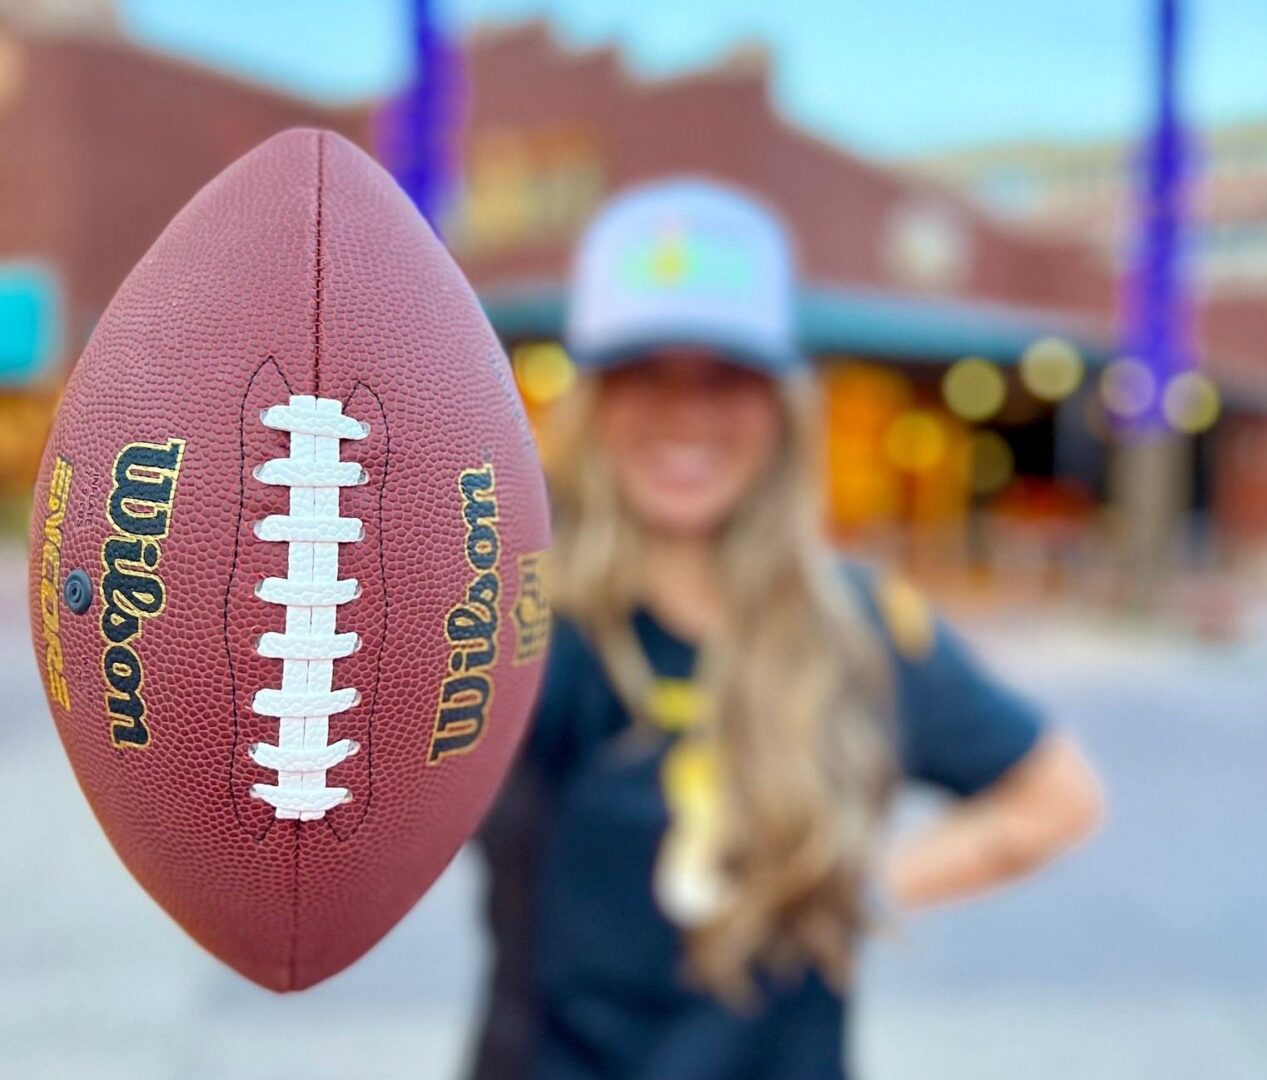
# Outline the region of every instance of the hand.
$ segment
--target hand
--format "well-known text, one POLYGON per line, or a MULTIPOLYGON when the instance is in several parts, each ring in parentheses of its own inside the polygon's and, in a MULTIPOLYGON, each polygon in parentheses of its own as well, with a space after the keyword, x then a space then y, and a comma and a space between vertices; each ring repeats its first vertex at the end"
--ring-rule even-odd
POLYGON ((878 886, 895 910, 916 909, 971 896, 1016 879, 1045 864, 1092 832, 1103 816, 1102 799, 1094 772, 1074 742, 1065 736, 1048 736, 990 788, 955 805, 930 827, 898 841, 882 860, 878 886))

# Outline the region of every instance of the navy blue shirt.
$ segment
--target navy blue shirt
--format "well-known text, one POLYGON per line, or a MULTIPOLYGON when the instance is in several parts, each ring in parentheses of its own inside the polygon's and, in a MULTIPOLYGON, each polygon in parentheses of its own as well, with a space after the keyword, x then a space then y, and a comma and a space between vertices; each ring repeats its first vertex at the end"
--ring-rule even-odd
MULTIPOLYGON (((554 1080, 841 1080, 847 1004, 814 971, 780 981, 763 977, 759 1007, 741 1014, 691 986, 684 976, 683 937, 657 906, 652 887, 656 859, 670 821, 659 770, 678 735, 631 722, 590 644, 573 623, 556 621, 543 692, 521 764, 484 831, 491 872, 491 922, 498 955, 476 1076, 554 1080)), ((1031 706, 985 673, 949 626, 929 615, 909 586, 850 573, 888 648, 895 702, 897 751, 905 775, 964 797, 989 786, 1029 751, 1040 733, 1040 718, 1031 706)), ((695 649, 640 612, 633 628, 658 679, 689 680, 695 663, 695 649)))

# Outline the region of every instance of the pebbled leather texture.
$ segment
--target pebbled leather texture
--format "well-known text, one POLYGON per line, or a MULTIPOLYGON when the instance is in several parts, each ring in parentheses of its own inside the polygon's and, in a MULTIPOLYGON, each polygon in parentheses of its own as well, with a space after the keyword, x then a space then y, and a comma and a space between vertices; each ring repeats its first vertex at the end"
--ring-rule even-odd
MULTIPOLYGON (((461 273, 389 175, 353 145, 333 133, 297 129, 270 139, 207 185, 174 220, 122 285, 71 376, 45 453, 32 518, 31 610, 37 654, 57 726, 84 793, 120 857, 145 888, 196 940, 244 975, 274 990, 299 990, 335 973, 365 953, 409 910, 475 828, 509 764, 537 688, 542 657, 515 657, 518 559, 548 546, 548 515, 538 462, 503 352, 461 273), (250 709, 256 690, 280 686, 283 661, 258 655, 258 635, 284 629, 285 609, 255 597, 260 580, 287 576, 287 544, 257 539, 254 522, 287 511, 289 488, 257 482, 253 469, 287 453, 289 433, 264 427, 259 414, 293 394, 334 398, 371 429, 365 440, 341 442, 341 459, 361 464, 368 482, 340 489, 339 514, 363 522, 363 539, 339 545, 339 579, 357 578, 361 595, 338 607, 337 631, 359 635, 359 651, 334 661, 334 688, 356 687, 360 703, 329 720, 329 740, 354 739, 361 751, 329 770, 327 783, 348 789, 352 799, 313 821, 280 820, 249 788, 277 778, 250 758, 251 744, 277 742, 277 720, 250 709), (140 615, 129 643, 140 663, 148 746, 113 744, 103 668, 103 544, 115 530, 107 515, 117 455, 132 442, 163 444, 184 439, 166 535, 146 545, 162 588, 161 611, 140 615), (478 744, 428 764, 441 687, 455 654, 445 621, 476 575, 469 560, 460 473, 494 467, 500 587, 492 695, 478 744), (94 582, 92 607, 75 615, 61 595, 61 583, 78 567, 94 582), (50 482, 59 457, 72 469, 63 518, 49 512, 50 482)), ((152 597, 137 593, 122 618, 152 597)))

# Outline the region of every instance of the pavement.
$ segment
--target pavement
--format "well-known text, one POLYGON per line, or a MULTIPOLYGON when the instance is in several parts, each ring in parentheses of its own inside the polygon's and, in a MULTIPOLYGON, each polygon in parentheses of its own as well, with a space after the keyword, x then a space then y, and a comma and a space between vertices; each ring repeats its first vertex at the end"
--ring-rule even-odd
MULTIPOLYGON (((1034 878, 999 894, 911 919, 893 939, 874 941, 864 957, 853 1031, 858 1072, 870 1080, 1267 1080, 1267 761, 1267 619, 1257 622, 1242 642, 1210 646, 1153 624, 1129 624, 1051 607, 975 617, 967 630, 990 665, 1045 704, 1055 722, 1076 732, 1104 775, 1111 813, 1105 828, 1083 849, 1034 878)), ((0 1078, 7 1080, 362 1080, 458 1078, 476 1010, 486 952, 479 925, 480 866, 464 854, 385 942, 347 972, 304 994, 279 997, 255 988, 203 953, 140 891, 113 854, 79 794, 47 713, 26 633, 23 553, 0 547, 0 793, 9 823, 0 833, 0 1078)), ((898 813, 896 828, 911 827, 936 807, 927 795, 911 792, 898 813)))

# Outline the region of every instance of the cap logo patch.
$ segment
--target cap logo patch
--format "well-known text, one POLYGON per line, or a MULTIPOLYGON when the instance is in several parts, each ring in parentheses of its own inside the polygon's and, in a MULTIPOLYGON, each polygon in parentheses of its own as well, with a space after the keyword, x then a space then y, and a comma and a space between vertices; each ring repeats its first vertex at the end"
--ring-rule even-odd
POLYGON ((633 292, 652 292, 684 290, 732 299, 740 299, 751 294, 755 277, 750 249, 728 238, 688 232, 678 227, 660 230, 654 238, 637 244, 626 251, 620 265, 620 283, 633 292))

